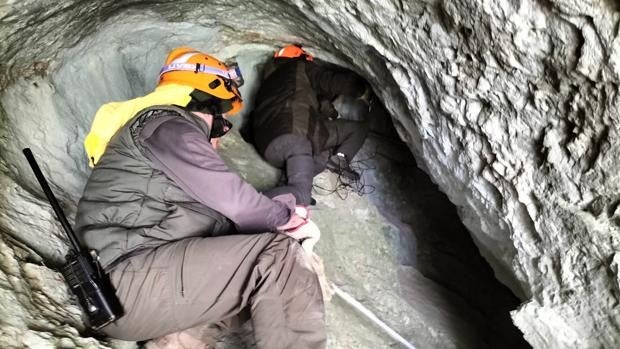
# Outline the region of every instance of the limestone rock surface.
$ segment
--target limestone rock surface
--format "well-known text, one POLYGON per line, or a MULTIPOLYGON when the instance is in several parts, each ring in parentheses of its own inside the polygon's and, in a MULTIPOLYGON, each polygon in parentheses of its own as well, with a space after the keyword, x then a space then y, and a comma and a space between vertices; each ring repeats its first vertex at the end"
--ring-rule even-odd
MULTIPOLYGON (((311 52, 351 68, 367 79, 385 104, 399 133, 420 166, 456 206, 482 255, 492 266, 496 276, 524 302, 511 316, 528 341, 535 348, 612 348, 620 346, 618 264, 620 213, 618 84, 620 77, 619 5, 610 0, 366 1, 293 0, 289 2, 271 1, 110 1, 71 0, 55 3, 27 0, 0 4, 0 194, 0 228, 3 237, 1 289, 8 299, 20 296, 20 286, 35 293, 41 280, 53 280, 51 272, 32 278, 40 264, 17 258, 18 243, 47 260, 59 261, 66 250, 61 232, 46 209, 41 207, 40 192, 19 151, 28 145, 46 161, 44 169, 71 217, 89 171, 80 146, 96 108, 104 102, 132 98, 151 89, 165 52, 176 45, 191 45, 225 57, 237 57, 246 71, 255 71, 257 57, 266 57, 277 43, 303 41, 311 52)), ((1 322, 2 339, 18 336, 4 328, 27 328, 34 331, 12 343, 57 343, 67 331, 78 331, 79 323, 47 316, 38 321, 1 322)), ((381 232, 385 240, 376 246, 379 259, 389 250, 392 229, 388 224, 381 232)), ((250 106, 255 85, 249 84, 243 91, 250 106)), ((49 299, 44 296, 33 305, 42 313, 49 299)), ((403 331, 418 337, 418 329, 403 322, 403 331)), ((395 269, 380 274, 388 282, 395 279, 395 269)), ((341 279, 371 288, 353 275, 341 279)), ((2 301, 3 309, 18 302, 2 301)), ((31 318, 16 311, 15 319, 31 318)), ((430 334, 431 342, 442 336, 430 334)))

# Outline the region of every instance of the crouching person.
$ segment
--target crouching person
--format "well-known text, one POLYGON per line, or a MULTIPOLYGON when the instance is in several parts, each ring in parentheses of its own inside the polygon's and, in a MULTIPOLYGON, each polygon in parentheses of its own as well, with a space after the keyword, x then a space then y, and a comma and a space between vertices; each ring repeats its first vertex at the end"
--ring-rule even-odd
POLYGON ((349 96, 358 100, 367 111, 368 107, 365 97, 365 82, 351 73, 326 68, 316 63, 313 57, 299 46, 289 45, 276 51, 272 60, 265 69, 264 78, 256 97, 256 102, 245 137, 252 140, 261 156, 273 166, 284 170, 286 178, 284 185, 272 189, 265 194, 269 196, 285 193, 293 193, 300 205, 313 205, 316 201, 311 197, 312 191, 313 177, 325 169, 335 172, 351 181, 358 181, 361 175, 350 167, 350 162, 361 148, 368 134, 368 126, 366 122, 338 119, 338 113, 330 102, 340 95, 349 96))
POLYGON ((257 346, 261 348, 324 348, 326 340, 323 299, 316 275, 304 262, 303 251, 297 240, 276 231, 295 231, 307 221, 295 213, 295 202, 292 195, 282 195, 269 199, 228 169, 211 144, 229 130, 232 125, 223 117, 239 110, 242 104, 238 88, 242 82, 239 68, 229 67, 212 57, 188 48, 180 48, 170 53, 161 71, 159 87, 151 94, 137 99, 105 106, 98 112, 85 144, 93 169, 78 205, 76 232, 84 245, 97 251, 103 268, 109 276, 124 309, 124 315, 114 323, 103 328, 103 332, 112 337, 127 340, 148 340, 204 324, 219 322, 234 316, 246 307, 250 308, 257 346))

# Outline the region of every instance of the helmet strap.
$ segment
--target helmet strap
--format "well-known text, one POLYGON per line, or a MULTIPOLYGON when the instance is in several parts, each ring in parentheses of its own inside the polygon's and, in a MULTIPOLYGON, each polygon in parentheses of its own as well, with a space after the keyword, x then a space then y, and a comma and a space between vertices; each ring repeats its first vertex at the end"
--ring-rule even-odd
POLYGON ((213 120, 210 129, 209 139, 222 137, 234 126, 231 122, 223 118, 223 114, 231 109, 232 109, 232 100, 222 100, 196 89, 190 93, 191 99, 185 108, 190 111, 194 111, 209 114, 213 116, 213 120))
POLYGON ((231 122, 223 118, 222 114, 215 114, 213 118, 212 126, 210 132, 210 138, 218 138, 223 136, 231 130, 233 126, 231 122))
POLYGON ((200 90, 194 89, 190 94, 191 99, 186 108, 193 111, 197 111, 214 115, 222 114, 231 109, 229 107, 227 110, 225 105, 226 100, 222 100, 200 90))

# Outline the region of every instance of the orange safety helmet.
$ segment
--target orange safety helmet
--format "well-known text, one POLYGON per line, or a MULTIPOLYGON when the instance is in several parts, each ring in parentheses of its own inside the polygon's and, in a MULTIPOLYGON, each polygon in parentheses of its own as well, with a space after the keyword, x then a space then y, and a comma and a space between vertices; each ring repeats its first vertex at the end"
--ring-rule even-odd
POLYGON ((305 59, 308 61, 313 61, 313 56, 309 54, 304 50, 300 44, 290 44, 278 50, 274 53, 274 58, 298 58, 300 57, 305 59))
POLYGON ((243 78, 240 70, 236 63, 228 66, 212 56, 203 53, 191 48, 185 47, 181 47, 173 50, 168 56, 164 65, 161 70, 159 75, 160 79, 158 86, 169 84, 177 84, 190 86, 209 95, 220 106, 218 109, 223 114, 231 115, 237 113, 243 106, 241 95, 238 89, 243 83, 243 78))

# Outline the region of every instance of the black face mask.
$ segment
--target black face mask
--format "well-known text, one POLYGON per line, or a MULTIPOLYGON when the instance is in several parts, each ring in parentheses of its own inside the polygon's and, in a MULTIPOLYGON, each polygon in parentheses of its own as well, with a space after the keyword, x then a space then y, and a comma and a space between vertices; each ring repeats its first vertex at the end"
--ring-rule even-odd
POLYGON ((219 138, 223 136, 231 130, 233 126, 231 122, 223 118, 222 114, 217 114, 213 116, 213 120, 210 132, 210 138, 219 138))
MULTIPOLYGON (((185 108, 189 110, 195 111, 199 111, 205 113, 214 115, 219 114, 224 114, 233 109, 233 103, 238 100, 240 101, 240 99, 236 97, 231 99, 226 100, 217 98, 206 93, 202 91, 195 89, 190 93, 191 99, 185 108)), ((220 80, 214 80, 218 82, 220 80)))

